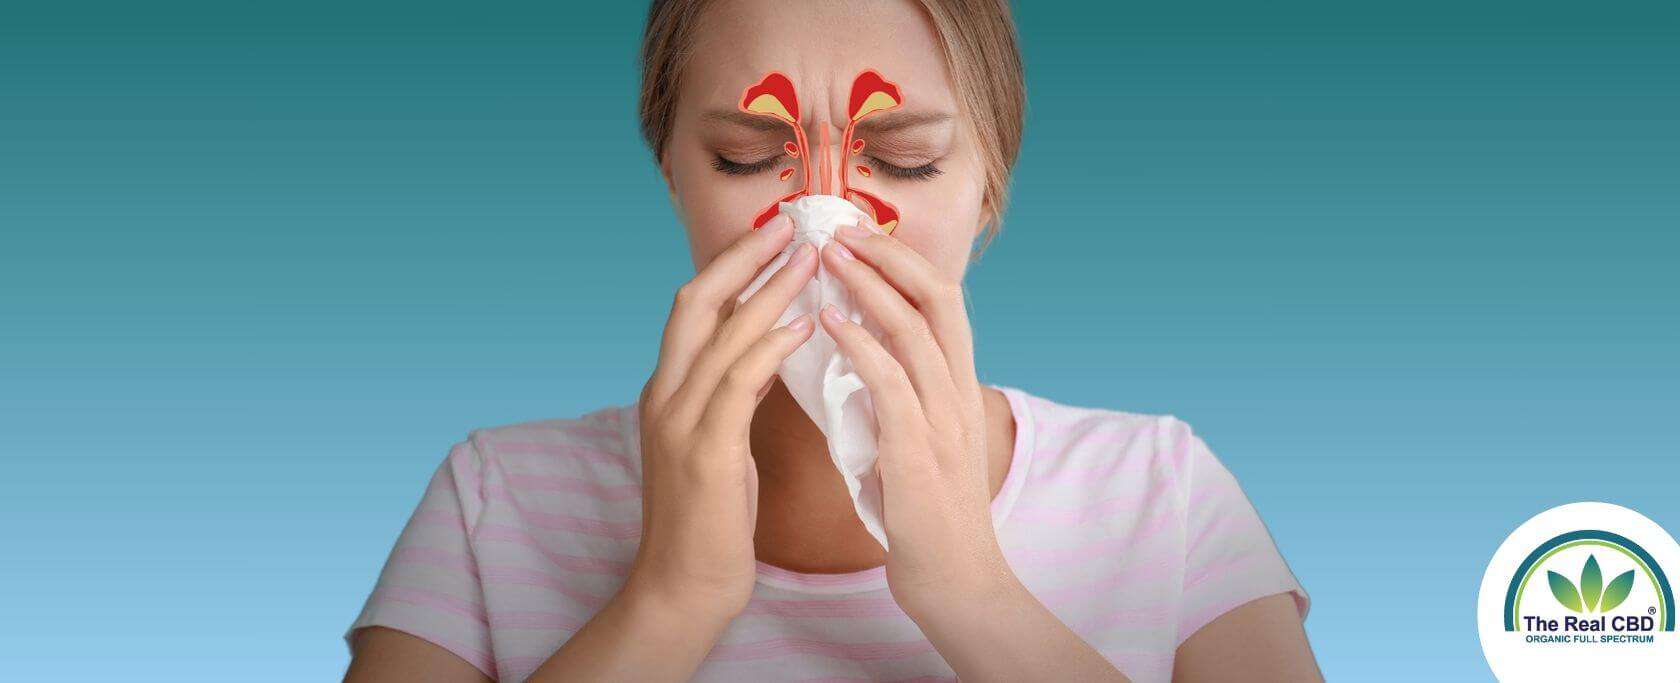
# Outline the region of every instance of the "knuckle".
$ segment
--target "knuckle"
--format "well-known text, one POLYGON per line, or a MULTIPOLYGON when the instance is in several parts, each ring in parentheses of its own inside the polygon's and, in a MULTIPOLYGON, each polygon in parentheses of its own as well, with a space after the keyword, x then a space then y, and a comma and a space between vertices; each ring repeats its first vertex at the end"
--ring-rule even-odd
POLYGON ((734 348, 736 340, 740 333, 739 329, 740 325, 739 320, 731 318, 723 323, 706 345, 706 351, 711 354, 718 354, 727 349, 734 348))
POLYGON ((751 386, 751 380, 747 377, 748 371, 742 364, 736 364, 726 371, 720 380, 719 392, 726 395, 736 395, 751 392, 756 392, 756 387, 751 386))
POLYGON ((686 307, 696 304, 702 296, 701 287, 696 281, 691 280, 677 288, 673 297, 673 303, 674 307, 686 307))

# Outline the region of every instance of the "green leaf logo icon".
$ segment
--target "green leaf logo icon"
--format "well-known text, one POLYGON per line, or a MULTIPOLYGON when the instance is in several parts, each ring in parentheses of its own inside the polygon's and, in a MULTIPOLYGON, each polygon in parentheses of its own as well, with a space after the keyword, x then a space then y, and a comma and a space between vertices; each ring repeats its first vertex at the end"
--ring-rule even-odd
POLYGON ((1601 570, 1595 556, 1589 555, 1581 575, 1580 588, 1584 609, 1589 612, 1593 611, 1598 606, 1603 585, 1601 570))
POLYGON ((1629 596, 1634 580, 1634 570, 1629 570, 1616 577, 1606 588, 1602 597, 1602 604, 1600 610, 1606 612, 1620 605, 1629 596))
POLYGON ((1631 592, 1634 579, 1634 570, 1629 570, 1619 575, 1606 586, 1602 580, 1602 571, 1594 556, 1589 555, 1581 574, 1579 588, 1567 578, 1553 571, 1547 571, 1551 592, 1561 605, 1574 612, 1607 612, 1623 603, 1631 592))
POLYGON ((1573 583, 1563 576, 1553 571, 1547 571, 1550 588, 1554 596, 1563 606, 1572 611, 1577 612, 1582 612, 1582 605, 1579 593, 1573 583))

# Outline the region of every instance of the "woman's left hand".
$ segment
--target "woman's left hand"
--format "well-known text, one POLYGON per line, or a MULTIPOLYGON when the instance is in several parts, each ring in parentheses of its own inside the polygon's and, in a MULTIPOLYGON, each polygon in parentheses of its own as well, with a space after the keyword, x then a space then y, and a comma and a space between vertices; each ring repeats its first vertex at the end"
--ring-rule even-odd
POLYGON ((959 281, 953 281, 902 241, 864 227, 843 225, 822 254, 826 268, 848 288, 857 307, 883 330, 884 343, 828 306, 819 318, 869 389, 878 425, 878 470, 882 478, 884 523, 889 545, 886 573, 894 600, 914 619, 941 606, 1009 592, 1019 585, 1001 552, 992 523, 984 402, 973 362, 972 337, 959 281))
POLYGON ((860 309, 881 327, 886 344, 828 308, 818 318, 869 388, 879 430, 877 467, 882 477, 885 528, 889 543, 886 573, 891 594, 962 680, 1128 680, 1122 673, 1033 596, 1007 566, 992 525, 984 403, 974 367, 971 332, 960 287, 900 240, 863 228, 843 226, 821 255, 830 271, 844 283, 860 309))

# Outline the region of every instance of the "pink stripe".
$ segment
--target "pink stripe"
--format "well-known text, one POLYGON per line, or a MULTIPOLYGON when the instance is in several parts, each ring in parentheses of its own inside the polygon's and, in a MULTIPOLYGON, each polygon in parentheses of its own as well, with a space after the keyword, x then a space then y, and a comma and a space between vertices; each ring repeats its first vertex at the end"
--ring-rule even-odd
MULTIPOLYGON (((478 458, 469 458, 466 454, 470 444, 463 443, 456 446, 450 457, 451 464, 450 473, 452 479, 460 474, 460 481, 466 491, 481 491, 482 479, 482 473, 478 468, 480 463, 478 458)), ((451 492, 459 495, 459 491, 451 492)))
POLYGON ((1082 604, 1107 599, 1139 586, 1160 585, 1179 576, 1179 559, 1172 556, 1177 553, 1169 546, 1161 545, 1155 547, 1149 556, 1134 555, 1126 557, 1121 567, 1106 571, 1094 579, 1077 583, 1032 591, 1033 595, 1047 604, 1082 604))
POLYGON ((1088 487, 1088 479, 1104 479, 1151 478, 1158 459, 1146 451, 1139 451, 1134 438, 1115 443, 1087 438, 1071 443, 1058 443, 1050 447, 1040 447, 1035 463, 1042 455, 1046 473, 1039 477, 1054 480, 1060 477, 1068 480, 1070 484, 1082 484, 1088 487), (1061 456, 1055 460, 1051 455, 1061 456))
POLYGON ((375 591, 375 600, 386 600, 433 608, 467 617, 481 624, 488 625, 484 607, 478 603, 422 588, 406 586, 383 586, 375 591))
POLYGON ((1128 626, 1134 629, 1155 632, 1172 623, 1176 615, 1170 605, 1162 604, 1157 606, 1141 607, 1113 608, 1092 617, 1076 620, 1068 625, 1076 631, 1083 634, 1120 626, 1128 626))
POLYGON ((478 576, 478 570, 472 558, 460 553, 436 548, 418 547, 397 548, 392 557, 392 562, 397 564, 429 566, 435 566, 462 572, 475 578, 478 576))
POLYGON ((412 523, 423 525, 433 525, 444 526, 456 530, 464 530, 465 526, 464 519, 459 510, 427 507, 417 509, 412 518, 412 523))
POLYGON ((1265 555, 1250 554, 1241 555, 1223 562, 1199 567, 1187 572, 1183 588, 1187 592, 1192 588, 1215 575, 1235 567, 1239 567, 1265 559, 1265 555))
POLYGON ((607 485, 584 479, 574 477, 528 474, 506 474, 505 478, 511 487, 517 490, 548 491, 579 493, 603 500, 617 500, 638 499, 641 495, 641 488, 640 484, 607 485))
POLYGON ((839 659, 867 661, 909 657, 935 651, 930 643, 924 640, 920 641, 846 644, 842 643, 829 643, 805 638, 777 638, 762 641, 716 645, 707 656, 707 660, 722 661, 740 661, 766 659, 796 654, 814 655, 839 659))
MULTIPOLYGON (((1170 439, 1169 443, 1157 445, 1156 452, 1168 463, 1172 465, 1172 472, 1188 472, 1195 474, 1189 468, 1193 467, 1192 458, 1193 439, 1184 438, 1185 434, 1158 434, 1158 442, 1163 439, 1170 439)), ((1187 431, 1187 427, 1181 423, 1177 431, 1182 432, 1187 431)))
POLYGON ((569 531, 581 534, 618 540, 626 540, 639 538, 641 534, 641 520, 630 522, 614 522, 559 513, 546 512, 528 509, 522 506, 518 500, 507 491, 498 489, 489 492, 488 499, 506 503, 512 507, 519 516, 536 526, 544 529, 569 531))
POLYGON ((491 625, 494 630, 560 630, 574 632, 580 630, 587 621, 556 612, 510 610, 512 611, 499 611, 491 615, 491 625))
POLYGON ((891 597, 879 598, 790 600, 751 600, 742 614, 807 619, 845 619, 906 617, 905 613, 891 597))
POLYGON ((1209 498, 1225 495, 1229 495, 1230 491, 1225 485, 1218 486, 1204 486, 1199 488, 1190 496, 1186 505, 1188 510, 1196 510, 1206 503, 1209 498))
POLYGON ((1142 523, 1124 535, 1087 542, 1073 548, 1025 548, 1013 549, 1007 553, 1011 565, 1017 568, 1055 566, 1072 563, 1084 563, 1106 558, 1124 558, 1127 553, 1134 552, 1141 546, 1155 540, 1161 535, 1179 528, 1181 519, 1167 510, 1159 509, 1150 521, 1142 523))
POLYGON ((495 541, 511 543, 527 547, 542 554, 557 567, 570 571, 623 576, 628 574, 630 562, 595 557, 567 554, 551 550, 529 535, 524 529, 514 526, 498 524, 486 524, 481 526, 475 538, 479 541, 495 541))
POLYGON ((1198 556, 1209 543, 1219 547, 1228 549, 1239 542, 1248 542, 1257 538, 1270 538, 1265 528, 1255 529, 1250 525, 1256 518, 1250 515, 1236 514, 1224 514, 1211 519, 1203 526, 1195 530, 1196 535, 1187 542, 1187 551, 1193 557, 1198 556), (1209 538, 1218 538, 1212 542, 1209 538))
POLYGON ((1147 418, 1140 420, 1112 415, 1094 414, 1077 414, 1073 420, 1061 420, 1047 419, 1041 414, 1034 425, 1036 433, 1049 436, 1063 441, 1096 435, 1121 438, 1108 438, 1107 442, 1117 444, 1130 443, 1145 432, 1149 422, 1147 418))
POLYGON ((1150 509, 1165 502, 1165 497, 1174 490, 1169 481, 1158 481, 1141 496, 1134 495, 1118 496, 1087 505, 1076 507, 1036 505, 1032 506, 1019 506, 1011 513, 1015 518, 1039 523, 1077 525, 1101 521, 1107 517, 1125 514, 1134 514, 1138 511, 1150 509))
POLYGON ((608 601, 610 596, 597 595, 576 589, 556 578, 536 571, 507 567, 485 567, 483 571, 483 580, 486 586, 507 585, 520 585, 550 589, 593 611, 598 611, 608 601))

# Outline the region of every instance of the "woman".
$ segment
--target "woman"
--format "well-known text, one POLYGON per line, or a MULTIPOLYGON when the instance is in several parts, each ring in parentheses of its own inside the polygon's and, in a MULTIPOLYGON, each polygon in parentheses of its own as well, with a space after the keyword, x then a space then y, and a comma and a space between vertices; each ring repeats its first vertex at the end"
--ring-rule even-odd
POLYGON ((892 0, 794 4, 763 0, 657 0, 650 12, 644 46, 642 125, 687 230, 698 274, 677 292, 654 371, 636 403, 563 419, 476 431, 443 462, 351 631, 350 680, 921 680, 1313 680, 1321 678, 1301 627, 1308 601, 1237 483, 1188 426, 1173 418, 1076 407, 977 380, 960 284, 975 241, 996 226, 1021 133, 1025 93, 1011 19, 1001 0, 892 0), (736 297, 792 239, 785 216, 752 230, 746 221, 781 193, 792 129, 740 116, 741 89, 776 71, 796 82, 805 140, 840 139, 851 78, 867 68, 890 75, 906 95, 902 107, 878 118, 863 153, 852 156, 905 219, 889 236, 870 223, 841 231, 820 254, 806 246, 753 296, 736 306, 736 297), (887 551, 864 529, 818 430, 775 377, 780 361, 811 336, 820 324, 863 377, 876 408, 887 551), (819 263, 843 283, 881 335, 827 314, 774 326, 819 263))

